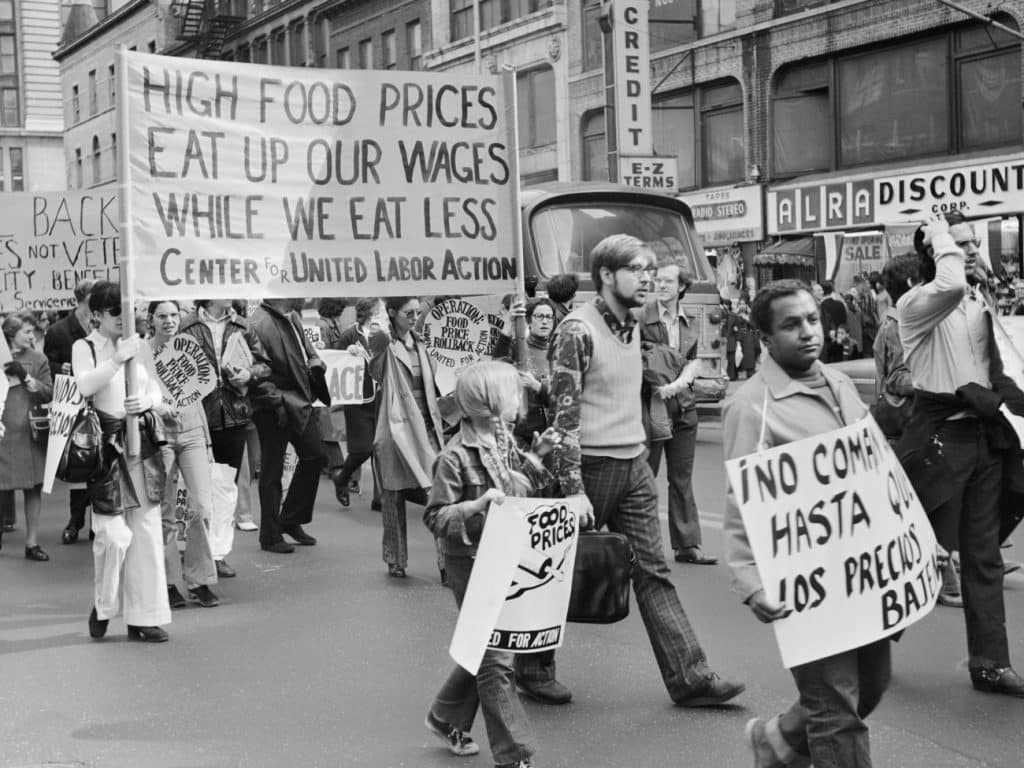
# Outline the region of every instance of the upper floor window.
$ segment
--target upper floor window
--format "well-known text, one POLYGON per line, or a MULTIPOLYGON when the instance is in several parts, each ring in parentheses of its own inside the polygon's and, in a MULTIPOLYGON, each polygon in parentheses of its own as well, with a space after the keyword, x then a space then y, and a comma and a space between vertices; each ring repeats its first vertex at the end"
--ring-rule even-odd
POLYGON ((23 150, 20 148, 10 148, 10 189, 15 192, 24 191, 24 177, 23 150))
POLYGON ((102 178, 102 159, 101 147, 99 137, 94 135, 92 141, 92 180, 94 184, 99 182, 102 178))
POLYGON ((147 42, 147 52, 154 55, 157 51, 157 45, 155 40, 151 40, 147 42))
POLYGON ((13 0, 0 0, 0 22, 12 22, 14 19, 14 13, 13 0))
POLYGON ((255 43, 252 50, 253 54, 252 59, 253 63, 259 63, 264 64, 268 63, 268 42, 266 38, 262 38, 255 43))
POLYGON ((111 137, 110 153, 111 157, 111 178, 115 179, 118 178, 118 167, 119 159, 117 149, 117 134, 112 132, 111 137))
POLYGON ((292 66, 306 66, 305 24, 299 23, 292 27, 289 32, 290 50, 290 62, 292 66))
POLYGON ((75 188, 81 189, 83 186, 83 165, 82 152, 81 148, 75 148, 75 164, 74 168, 75 178, 75 188))
POLYGON ((372 39, 364 39, 358 43, 358 64, 360 69, 372 69, 374 65, 373 62, 373 48, 372 39))
POLYGON ((15 88, 0 88, 0 125, 11 127, 20 126, 19 91, 15 88))
POLYGON ((114 63, 108 66, 108 102, 110 107, 114 107, 116 104, 116 72, 114 63))
POLYGON ((519 134, 519 144, 521 148, 545 146, 556 142, 556 97, 554 71, 550 66, 517 73, 517 87, 519 134))
POLYGON ((95 115, 98 110, 97 85, 96 70, 90 70, 88 74, 88 88, 89 110, 89 115, 95 115))
POLYGON ((602 67, 603 63, 603 34, 600 28, 601 3, 597 2, 583 2, 582 7, 582 21, 581 25, 582 35, 583 70, 590 70, 602 67))
POLYGON ((14 34, 0 33, 0 75, 14 75, 17 73, 16 62, 16 43, 14 34))
POLYGON ((80 97, 78 85, 72 85, 72 97, 71 101, 72 113, 72 124, 77 124, 80 120, 80 97))
POLYGON ((474 32, 473 16, 474 0, 450 0, 450 40, 454 42, 472 36, 474 32))
POLYGON ((581 126, 582 152, 582 176, 584 180, 597 181, 609 181, 604 109, 598 109, 586 113, 583 117, 581 126))
POLYGON ((286 38, 285 30, 280 30, 273 34, 272 40, 271 59, 270 63, 274 65, 288 65, 287 57, 286 38))
MULTIPOLYGON (((656 52, 694 41, 697 36, 697 0, 654 0, 650 3, 649 23, 650 51, 656 52)), ((710 6, 719 4, 716 0, 699 0, 702 6, 710 6)))
MULTIPOLYGON (((480 30, 486 30, 510 22, 553 5, 555 0, 479 0, 480 30)), ((452 42, 472 36, 474 31, 472 14, 473 4, 472 0, 451 0, 450 10, 451 38, 452 42)))
POLYGON ((736 29, 736 0, 700 0, 700 17, 701 37, 709 36, 736 29))
POLYGON ((406 24, 406 46, 409 57, 409 68, 412 70, 418 70, 422 69, 422 30, 420 20, 416 20, 406 24))
POLYGON ((383 32, 381 37, 382 59, 382 64, 384 69, 395 69, 397 66, 397 46, 395 32, 393 29, 383 32))
POLYGON ((351 62, 350 49, 347 47, 337 49, 336 54, 336 60, 335 64, 338 69, 351 69, 351 62))

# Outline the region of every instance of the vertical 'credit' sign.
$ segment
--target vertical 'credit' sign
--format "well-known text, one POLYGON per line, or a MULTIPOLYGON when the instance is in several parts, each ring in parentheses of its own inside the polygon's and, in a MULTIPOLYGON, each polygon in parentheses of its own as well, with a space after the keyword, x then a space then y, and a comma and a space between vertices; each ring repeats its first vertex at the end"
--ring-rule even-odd
POLYGON ((608 126, 609 137, 614 131, 614 144, 609 140, 610 172, 618 173, 617 157, 636 156, 649 156, 653 154, 650 71, 649 0, 611 0, 607 5, 608 19, 611 26, 611 46, 605 46, 605 78, 610 103, 608 113, 614 116, 614 124, 608 126))

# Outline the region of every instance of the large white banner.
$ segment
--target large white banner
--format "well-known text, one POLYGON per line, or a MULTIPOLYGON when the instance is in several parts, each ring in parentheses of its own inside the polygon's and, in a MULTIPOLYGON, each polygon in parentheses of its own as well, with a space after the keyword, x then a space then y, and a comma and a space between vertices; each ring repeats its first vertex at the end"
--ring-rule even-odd
POLYGON ((289 68, 127 53, 124 99, 130 126, 127 149, 132 226, 130 252, 137 265, 134 288, 141 299, 214 298, 237 294, 268 297, 379 296, 500 293, 514 290, 517 267, 515 189, 518 179, 517 153, 511 143, 512 78, 469 74, 289 68))
POLYGON ((578 534, 578 509, 573 499, 508 498, 500 505, 491 505, 449 651, 454 661, 475 674, 487 648, 519 653, 531 653, 557 648, 562 644, 570 595, 578 534))
POLYGON ((934 607, 942 581, 936 559, 937 541, 917 496, 886 438, 870 416, 848 427, 726 462, 729 481, 737 500, 766 595, 791 609, 787 617, 772 623, 785 667, 789 668, 861 646, 889 636, 923 618, 934 607))
POLYGON ((92 192, 0 193, 0 312, 74 309, 77 305, 72 291, 81 279, 118 280, 119 228, 119 205, 116 191, 99 190, 92 192))

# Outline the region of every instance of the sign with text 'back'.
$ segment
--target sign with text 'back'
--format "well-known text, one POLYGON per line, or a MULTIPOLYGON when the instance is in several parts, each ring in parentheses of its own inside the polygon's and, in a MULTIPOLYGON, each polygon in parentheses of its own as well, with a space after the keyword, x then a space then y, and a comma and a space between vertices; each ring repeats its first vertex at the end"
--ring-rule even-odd
POLYGON ((82 279, 118 281, 118 260, 119 246, 119 202, 116 190, 99 190, 92 192, 0 193, 0 312, 73 310, 77 305, 73 292, 75 285, 82 279))
POLYGON ((514 185, 518 183, 517 153, 512 145, 510 77, 389 71, 304 69, 167 57, 125 52, 127 88, 120 94, 131 124, 128 145, 132 217, 131 254, 137 265, 135 288, 140 299, 214 298, 237 294, 262 297, 375 296, 502 293, 514 290, 517 266, 514 185))
POLYGON ((888 442, 871 416, 847 427, 725 462, 730 484, 738 504, 766 595, 791 609, 787 617, 773 623, 784 666, 790 668, 883 639, 923 618, 934 607, 941 584, 934 533, 914 490, 888 442))

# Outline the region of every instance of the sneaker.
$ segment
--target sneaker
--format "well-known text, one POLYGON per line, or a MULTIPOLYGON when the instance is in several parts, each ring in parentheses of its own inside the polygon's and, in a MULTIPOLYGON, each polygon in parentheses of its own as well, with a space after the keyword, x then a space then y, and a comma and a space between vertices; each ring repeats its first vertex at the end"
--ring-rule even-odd
POLYGON ((185 599, 175 585, 168 586, 168 598, 171 609, 178 609, 186 607, 187 603, 185 599))
POLYGON ((188 591, 193 600, 198 601, 201 607, 214 607, 219 605, 219 599, 207 585, 201 585, 197 587, 190 587, 188 591))
POLYGON ((766 736, 764 720, 757 718, 753 718, 747 722, 744 732, 744 738, 753 755, 753 768, 780 768, 785 765, 777 756, 766 736))
POLYGON ((468 733, 464 732, 437 717, 429 710, 425 720, 426 727, 434 734, 445 743, 450 752, 457 756, 470 756, 478 754, 480 750, 479 746, 468 733))

